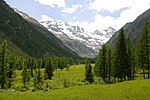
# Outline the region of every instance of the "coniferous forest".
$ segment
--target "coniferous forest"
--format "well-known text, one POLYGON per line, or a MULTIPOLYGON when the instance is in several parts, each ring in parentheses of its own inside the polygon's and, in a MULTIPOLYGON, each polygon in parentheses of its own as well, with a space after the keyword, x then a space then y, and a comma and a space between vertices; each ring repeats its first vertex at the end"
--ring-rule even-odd
MULTIPOLYGON (((22 85, 22 89, 27 90, 28 90, 32 87, 34 91, 39 90, 43 90, 43 88, 48 88, 48 86, 44 87, 42 86, 49 84, 45 81, 49 80, 53 80, 53 76, 54 76, 53 72, 56 71, 60 72, 61 71, 65 69, 68 71, 70 66, 74 66, 78 64, 85 64, 85 75, 83 76, 84 80, 82 80, 83 84, 87 84, 87 82, 90 84, 94 83, 96 78, 100 79, 106 84, 112 84, 120 82, 134 80, 138 79, 137 77, 137 73, 142 75, 144 79, 148 79, 150 78, 149 71, 149 63, 150 65, 149 56, 149 51, 150 47, 149 42, 149 29, 147 20, 145 20, 144 24, 141 30, 141 33, 138 40, 136 45, 133 45, 129 36, 126 36, 123 29, 120 30, 114 47, 110 47, 109 45, 105 44, 104 43, 99 51, 99 53, 95 62, 94 69, 92 66, 90 62, 88 59, 79 60, 68 57, 45 56, 41 59, 36 59, 32 57, 20 57, 15 55, 15 54, 8 52, 8 48, 7 41, 5 40, 1 43, 0 62, 0 81, 1 89, 6 89, 15 88, 12 86, 16 84, 14 82, 17 76, 16 77, 16 72, 19 71, 21 72, 22 81, 21 79, 22 85)), ((66 79, 64 79, 63 82, 64 87, 69 87, 68 83, 66 79)))
MULTIPOLYGON (((31 18, 27 19, 24 18, 2 0, 0 0, 0 100, 42 100, 40 99, 49 100, 116 100, 149 100, 150 96, 150 18, 150 10, 146 11, 141 15, 134 21, 130 23, 128 23, 120 29, 114 33, 107 43, 102 43, 98 51, 94 55, 98 55, 93 59, 93 52, 91 49, 83 50, 89 46, 84 46, 75 40, 71 39, 67 42, 67 38, 63 38, 64 42, 36 20, 31 18), (81 51, 86 53, 81 55, 81 51), (71 45, 74 49, 68 46, 71 45)), ((79 32, 79 27, 72 26, 75 27, 79 32)), ((94 33, 99 35, 103 33, 94 33)), ((91 38, 86 37, 87 40, 91 38)), ((78 36, 76 32, 74 34, 78 36)), ((81 37, 85 37, 82 34, 81 37)))

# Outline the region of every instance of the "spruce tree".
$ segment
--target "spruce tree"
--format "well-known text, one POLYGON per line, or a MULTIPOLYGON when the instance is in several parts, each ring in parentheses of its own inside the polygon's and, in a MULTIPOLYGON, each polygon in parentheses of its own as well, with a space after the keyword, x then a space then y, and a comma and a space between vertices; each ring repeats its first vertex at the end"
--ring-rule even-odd
POLYGON ((31 63, 30 70, 31 77, 34 77, 33 71, 34 67, 34 59, 31 59, 31 63))
POLYGON ((16 62, 15 64, 16 59, 15 56, 11 54, 9 57, 9 61, 7 62, 9 62, 7 74, 8 82, 8 88, 11 88, 12 85, 15 77, 15 66, 16 62))
POLYGON ((107 73, 108 71, 108 77, 107 75, 108 79, 108 82, 110 82, 111 77, 112 65, 112 52, 110 48, 108 48, 107 59, 107 71, 108 69, 107 73))
POLYGON ((51 81, 53 74, 53 70, 52 61, 50 57, 48 60, 47 58, 46 65, 44 79, 47 80, 45 79, 50 79, 51 81))
POLYGON ((22 73, 23 84, 26 89, 27 87, 28 83, 29 85, 30 77, 30 71, 28 70, 26 65, 24 64, 23 63, 24 67, 22 73))
POLYGON ((26 87, 27 81, 27 67, 25 65, 22 72, 22 76, 23 82, 24 87, 26 87))
POLYGON ((114 71, 115 69, 114 73, 114 77, 117 78, 119 78, 122 83, 123 80, 126 81, 127 73, 128 73, 129 63, 128 56, 127 52, 126 43, 125 37, 123 29, 121 29, 117 39, 116 42, 115 53, 114 68, 115 66, 114 71))
POLYGON ((2 44, 1 48, 0 59, 0 84, 2 89, 4 89, 4 87, 6 83, 7 79, 7 75, 5 74, 7 74, 7 70, 6 57, 6 47, 7 43, 5 40, 2 44))
POLYGON ((143 69, 143 74, 144 80, 146 78, 145 75, 145 69, 147 69, 148 71, 148 80, 149 78, 149 72, 150 68, 149 70, 150 65, 149 55, 150 51, 149 35, 148 24, 147 20, 146 20, 141 30, 141 33, 138 40, 136 47, 137 58, 138 66, 143 69))
POLYGON ((89 82, 89 83, 93 83, 94 79, 93 76, 92 67, 90 63, 89 64, 89 60, 86 60, 85 71, 85 80, 89 82))
POLYGON ((42 76, 40 66, 38 69, 37 75, 36 79, 37 77, 37 88, 40 89, 41 89, 43 81, 43 77, 42 76))
POLYGON ((144 58, 145 56, 144 60, 145 66, 148 71, 148 80, 150 78, 149 74, 150 74, 149 72, 150 68, 149 69, 150 65, 150 61, 149 57, 150 53, 150 46, 149 37, 150 39, 149 34, 148 26, 148 22, 146 19, 145 22, 141 30, 141 34, 144 34, 145 37, 143 41, 144 49, 143 47, 144 51, 144 56, 145 54, 144 58))
POLYGON ((134 49, 133 45, 129 36, 128 35, 127 42, 127 49, 129 64, 127 70, 127 74, 128 80, 134 79, 135 66, 134 59, 134 49))
POLYGON ((103 46, 102 44, 102 48, 100 50, 99 55, 96 62, 95 66, 94 70, 95 68, 95 73, 97 77, 102 77, 105 82, 106 82, 107 75, 108 71, 107 64, 107 51, 105 43, 103 46))
POLYGON ((41 89, 41 88, 43 84, 43 78, 41 73, 41 69, 39 68, 35 70, 34 81, 33 79, 34 85, 34 87, 37 89, 41 89))

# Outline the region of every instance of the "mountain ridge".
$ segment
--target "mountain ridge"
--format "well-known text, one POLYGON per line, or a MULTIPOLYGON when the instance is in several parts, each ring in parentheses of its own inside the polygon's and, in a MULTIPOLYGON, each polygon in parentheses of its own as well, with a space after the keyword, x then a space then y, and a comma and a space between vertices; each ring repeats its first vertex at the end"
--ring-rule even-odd
POLYGON ((106 43, 116 30, 114 28, 110 27, 107 29, 102 31, 102 32, 98 30, 94 31, 95 32, 90 32, 86 31, 82 28, 78 26, 74 26, 70 25, 65 21, 52 21, 54 20, 43 21, 39 20, 39 24, 40 23, 44 26, 56 36, 61 40, 69 47, 83 57, 94 57, 98 54, 100 46, 104 43, 106 43), (73 40, 75 41, 70 41, 73 40), (84 47, 84 51, 83 49, 84 47))
MULTIPOLYGON (((123 28, 126 36, 130 36, 132 43, 135 45, 137 41, 141 31, 141 29, 143 25, 145 20, 147 19, 150 27, 150 9, 147 10, 137 17, 133 22, 129 22, 125 24, 122 28, 123 28)), ((115 33, 110 39, 107 43, 109 45, 113 47, 114 47, 115 44, 114 44, 120 31, 120 30, 116 32, 115 33)))
POLYGON ((80 56, 73 51, 68 48, 54 35, 44 27, 38 23, 37 22, 33 19, 30 21, 25 20, 22 16, 14 11, 14 9, 10 8, 10 7, 5 1, 1 0, 0 3, 0 28, 1 34, 3 33, 7 38, 10 41, 14 44, 21 50, 26 54, 33 57, 43 57, 44 55, 59 56, 79 57, 80 56), (34 20, 35 22, 32 21, 34 20), (34 23, 36 22, 36 24, 34 23))

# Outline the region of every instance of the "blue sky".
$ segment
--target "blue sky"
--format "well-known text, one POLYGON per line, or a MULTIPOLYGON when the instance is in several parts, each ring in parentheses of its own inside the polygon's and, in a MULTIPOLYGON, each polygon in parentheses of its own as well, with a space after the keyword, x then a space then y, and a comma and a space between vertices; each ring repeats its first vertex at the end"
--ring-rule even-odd
POLYGON ((97 29, 99 30, 103 30, 111 26, 117 29, 121 28, 125 23, 133 21, 135 18, 145 11, 150 8, 150 0, 4 0, 12 7, 17 8, 17 9, 26 13, 30 16, 38 20, 59 20, 66 21, 73 25, 78 25, 82 27, 86 30, 89 31, 93 31, 97 29))

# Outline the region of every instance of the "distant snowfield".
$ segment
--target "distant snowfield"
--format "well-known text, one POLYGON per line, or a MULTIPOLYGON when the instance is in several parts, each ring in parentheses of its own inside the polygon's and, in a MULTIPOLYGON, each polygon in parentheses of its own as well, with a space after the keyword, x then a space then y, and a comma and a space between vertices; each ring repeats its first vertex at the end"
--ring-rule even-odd
POLYGON ((93 32, 89 32, 84 30, 85 29, 78 27, 80 26, 73 26, 69 25, 66 21, 52 21, 54 20, 46 21, 41 21, 39 20, 40 23, 44 26, 50 31, 54 33, 57 37, 63 37, 67 39, 71 39, 78 40, 80 42, 84 43, 86 46, 91 48, 97 51, 103 43, 106 43, 112 36, 116 31, 114 28, 110 27, 108 29, 104 30, 101 31, 97 30, 93 32))

